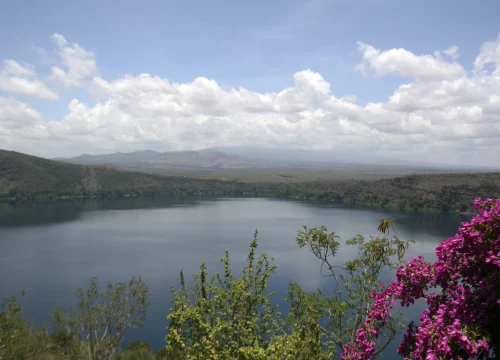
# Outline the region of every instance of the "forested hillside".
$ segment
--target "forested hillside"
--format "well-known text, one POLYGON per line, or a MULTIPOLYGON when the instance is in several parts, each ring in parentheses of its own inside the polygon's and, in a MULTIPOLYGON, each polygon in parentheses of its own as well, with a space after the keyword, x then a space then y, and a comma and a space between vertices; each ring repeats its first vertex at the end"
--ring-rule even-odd
MULTIPOLYGON (((173 177, 122 170, 101 166, 92 166, 69 164, 13 152, 0 150, 0 197, 7 198, 27 199, 38 198, 55 198, 63 196, 103 196, 142 195, 147 194, 151 191, 174 191, 180 193, 190 190, 197 191, 216 191, 225 182, 217 181, 201 180, 177 176, 173 177)), ((224 188, 231 188, 228 184, 224 188)))
POLYGON ((228 181, 179 176, 169 176, 121 170, 105 167, 68 164, 18 153, 0 150, 0 199, 12 201, 25 201, 79 197, 106 197, 167 195, 172 196, 260 196, 307 200, 313 200, 415 211, 445 211, 462 212, 470 210, 470 205, 475 197, 500 197, 500 173, 462 173, 415 175, 370 181, 363 180, 284 182, 250 182, 228 181))
POLYGON ((387 207, 397 209, 432 211, 470 211, 470 205, 475 197, 498 197, 500 193, 500 173, 456 173, 450 174, 415 175, 372 181, 365 181, 319 182, 313 182, 298 184, 294 192, 307 199, 332 200, 345 203, 360 204, 371 206, 387 207))

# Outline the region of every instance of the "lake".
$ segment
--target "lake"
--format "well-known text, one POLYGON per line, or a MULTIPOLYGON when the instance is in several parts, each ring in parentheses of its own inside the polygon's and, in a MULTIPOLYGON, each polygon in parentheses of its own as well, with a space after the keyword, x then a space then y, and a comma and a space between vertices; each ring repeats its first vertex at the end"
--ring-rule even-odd
MULTIPOLYGON (((150 287, 151 299, 146 326, 129 334, 128 338, 147 340, 156 349, 164 345, 167 323, 165 318, 171 305, 170 287, 178 285, 179 270, 184 269, 187 280, 198 270, 202 261, 206 262, 209 272, 220 271, 219 261, 227 248, 235 273, 242 268, 254 230, 259 229, 259 252, 265 252, 274 257, 278 269, 270 281, 270 289, 278 292, 274 300, 281 305, 289 282, 296 281, 307 290, 324 289, 328 291, 331 279, 321 278, 319 261, 305 249, 299 249, 295 242, 296 233, 303 225, 314 226, 324 225, 342 237, 342 242, 357 234, 376 235, 380 219, 395 218, 395 233, 402 239, 415 241, 408 253, 409 257, 421 255, 434 260, 434 249, 438 242, 455 234, 460 223, 468 218, 451 215, 424 215, 352 208, 319 203, 266 199, 217 199, 211 200, 142 198, 133 199, 12 205, 0 203, 0 297, 16 295, 22 290, 26 291, 22 304, 27 318, 38 323, 49 321, 49 310, 57 305, 66 306, 74 303, 74 291, 79 287, 85 287, 92 276, 97 276, 102 283, 128 280, 132 276, 141 275, 150 287)), ((354 250, 343 247, 337 256, 343 261, 354 256, 354 250)))

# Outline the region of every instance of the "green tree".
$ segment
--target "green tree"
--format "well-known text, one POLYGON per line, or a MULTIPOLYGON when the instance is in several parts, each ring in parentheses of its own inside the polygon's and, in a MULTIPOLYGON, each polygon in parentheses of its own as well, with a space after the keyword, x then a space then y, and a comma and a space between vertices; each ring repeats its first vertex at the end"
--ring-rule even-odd
POLYGON ((96 278, 92 278, 86 291, 80 288, 75 293, 78 300, 76 309, 68 311, 61 308, 54 309, 51 313, 53 321, 54 333, 61 339, 78 339, 81 345, 76 351, 83 352, 86 358, 90 360, 100 360, 112 358, 119 348, 126 332, 130 329, 143 326, 146 315, 146 311, 148 304, 149 292, 148 288, 141 278, 134 278, 127 282, 121 282, 114 284, 108 283, 104 291, 99 291, 98 283, 96 278))
MULTIPOLYGON (((75 356, 71 357, 60 351, 56 344, 52 340, 45 327, 37 328, 27 323, 23 316, 22 311, 21 304, 18 298, 14 297, 2 298, 0 316, 0 359, 18 360, 31 359, 70 360, 78 360, 82 358, 75 356)), ((20 294, 23 296, 24 292, 20 294)))
POLYGON ((21 307, 19 300, 13 296, 8 298, 2 298, 0 317, 0 358, 13 359, 37 358, 44 350, 44 340, 43 333, 38 331, 36 332, 32 331, 22 316, 21 307))
POLYGON ((183 272, 180 273, 180 290, 173 289, 173 307, 167 318, 170 322, 166 338, 168 356, 177 359, 266 359, 266 350, 279 329, 277 321, 279 314, 270 299, 274 293, 267 291, 268 280, 276 268, 266 254, 261 254, 256 258, 255 251, 257 247, 257 230, 250 245, 247 261, 240 277, 235 277, 230 268, 229 256, 227 250, 225 258, 220 259, 224 266, 224 275, 217 274, 208 277, 205 264, 200 265, 200 274, 195 276, 194 286, 185 285, 183 272))
MULTIPOLYGON (((368 240, 359 234, 346 242, 347 246, 356 246, 358 254, 356 258, 342 263, 335 261, 340 244, 337 235, 333 232, 329 233, 326 227, 310 228, 305 227, 299 232, 296 239, 298 246, 308 248, 321 262, 321 275, 331 279, 332 291, 325 293, 319 290, 315 292, 306 292, 296 283, 290 284, 287 298, 291 306, 291 310, 287 318, 293 331, 291 341, 297 343, 296 348, 303 356, 318 359, 330 359, 338 357, 346 343, 355 339, 357 328, 364 320, 373 301, 371 295, 374 290, 378 291, 385 286, 380 280, 383 273, 393 269, 400 263, 408 246, 408 242, 403 241, 394 236, 390 238, 382 237, 372 237, 368 240)), ((375 357, 381 353, 399 331, 404 330, 401 314, 396 314, 389 321, 383 333, 379 337, 375 357)), ((387 231, 389 226, 383 226, 379 229, 387 231)))
POLYGON ((151 346, 147 342, 141 341, 133 341, 125 346, 125 351, 116 355, 113 359, 120 360, 156 360, 157 358, 151 350, 151 346))

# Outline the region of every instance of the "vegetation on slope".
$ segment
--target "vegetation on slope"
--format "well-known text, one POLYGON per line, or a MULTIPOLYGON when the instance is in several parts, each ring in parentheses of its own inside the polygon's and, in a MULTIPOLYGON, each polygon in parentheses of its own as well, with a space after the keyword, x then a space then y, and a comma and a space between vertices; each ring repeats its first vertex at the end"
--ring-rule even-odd
POLYGON ((161 192, 168 194, 182 195, 188 193, 204 192, 218 194, 223 190, 232 188, 235 184, 228 184, 222 181, 190 179, 182 177, 173 177, 114 169, 106 167, 69 164, 13 152, 0 150, 0 197, 7 199, 22 200, 70 197, 88 197, 92 196, 101 197, 131 195, 146 195, 161 192))
POLYGON ((415 175, 372 181, 355 181, 329 182, 323 181, 298 184, 295 193, 299 194, 301 198, 308 199, 334 201, 349 204, 355 204, 389 208, 401 210, 418 211, 424 211, 465 212, 471 209, 471 204, 475 197, 496 198, 500 196, 500 173, 457 173, 451 174, 415 175))
POLYGON ((202 179, 180 176, 168 176, 121 170, 105 167, 67 164, 18 153, 0 150, 0 199, 15 201, 54 199, 78 197, 108 197, 165 195, 170 196, 225 196, 272 197, 305 200, 315 200, 375 207, 382 207, 410 211, 466 212, 470 210, 470 205, 475 197, 500 197, 500 173, 462 173, 413 175, 369 181, 365 180, 329 180, 294 182, 243 181, 226 181, 219 179, 202 179))

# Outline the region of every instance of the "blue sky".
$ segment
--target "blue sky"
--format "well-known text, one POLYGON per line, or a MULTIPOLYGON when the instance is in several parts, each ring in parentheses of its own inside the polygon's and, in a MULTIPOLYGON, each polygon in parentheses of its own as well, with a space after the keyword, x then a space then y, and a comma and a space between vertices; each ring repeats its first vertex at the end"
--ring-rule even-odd
POLYGON ((498 19, 500 2, 495 0, 463 1, 316 0, 238 1, 220 0, 211 2, 198 0, 172 1, 101 1, 93 0, 78 2, 58 1, 19 1, 2 2, 0 18, 0 57, 19 59, 34 63, 39 62, 39 55, 31 46, 50 47, 49 35, 56 32, 96 53, 101 72, 107 78, 115 78, 127 73, 135 74, 150 73, 184 83, 200 76, 216 79, 219 83, 234 86, 243 86, 256 91, 277 91, 292 84, 291 74, 296 71, 309 68, 320 73, 340 93, 355 93, 362 102, 384 101, 399 83, 398 79, 366 80, 353 69, 358 60, 356 41, 362 41, 382 49, 402 47, 417 54, 426 54, 455 45, 460 46, 461 64, 470 69, 482 41, 496 36, 500 30, 498 19))
MULTIPOLYGON (((363 61, 358 42, 365 43, 382 52, 394 49, 404 49, 416 56, 430 55, 457 45, 459 49, 458 62, 470 77, 483 42, 496 40, 500 31, 500 2, 495 0, 467 1, 317 0, 265 1, 119 1, 3 1, 0 5, 0 59, 12 59, 19 63, 34 65, 38 79, 59 94, 59 100, 52 101, 3 90, 0 95, 21 102, 39 112, 43 121, 61 121, 69 113, 68 105, 74 98, 90 108, 104 103, 117 94, 96 95, 87 85, 60 88, 50 83, 51 68, 58 60, 51 37, 54 33, 61 34, 69 44, 76 44, 95 56, 97 70, 89 78, 97 76, 111 83, 129 74, 136 76, 146 73, 166 79, 171 83, 187 84, 199 77, 215 80, 220 87, 245 88, 258 94, 275 93, 294 86, 294 73, 309 69, 330 85, 332 95, 338 98, 355 94, 357 106, 363 107, 370 103, 386 103, 400 85, 420 81, 412 72, 396 71, 368 76, 355 67, 363 61)), ((151 141, 168 143, 172 149, 172 132, 164 139, 139 139, 136 145, 110 146, 109 150, 139 147, 151 141)), ((47 145, 40 154, 51 153, 56 148, 47 145)), ((276 144, 290 146, 295 144, 278 139, 276 144)), ((491 61, 484 68, 495 69, 495 61, 491 61)), ((241 113, 231 112, 226 116, 237 118, 241 113)), ((201 141, 200 145, 210 145, 212 141, 201 141)), ((199 133, 196 137, 200 142, 204 135, 199 133)), ((308 140, 297 141, 304 147, 308 140)), ((310 105, 317 110, 326 107, 310 105)), ((357 120, 342 113, 350 121, 357 120)), ((210 123, 218 125, 219 118, 210 123)), ((376 151, 385 151, 381 146, 376 151)))

